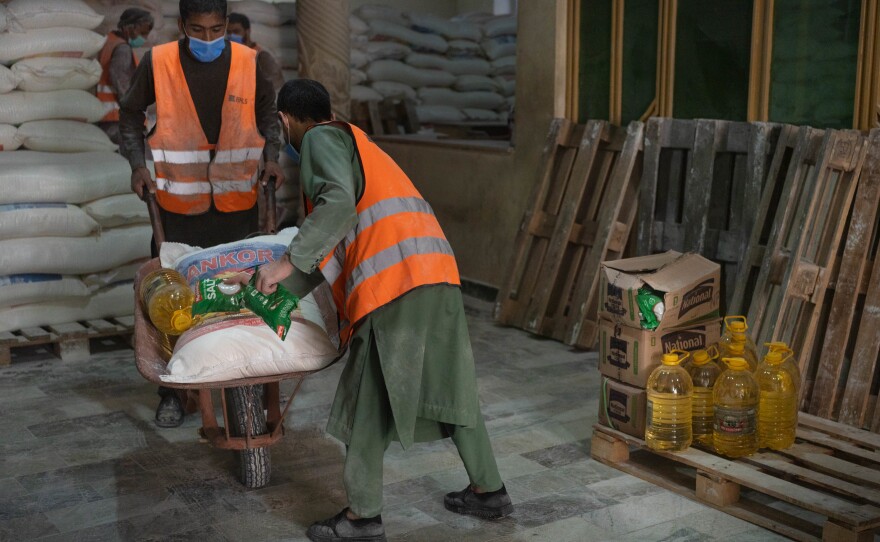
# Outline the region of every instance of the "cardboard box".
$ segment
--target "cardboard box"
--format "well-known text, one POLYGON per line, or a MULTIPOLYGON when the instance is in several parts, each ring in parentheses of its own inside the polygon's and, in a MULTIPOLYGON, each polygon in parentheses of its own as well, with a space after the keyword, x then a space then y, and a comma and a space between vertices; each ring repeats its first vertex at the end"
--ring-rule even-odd
POLYGON ((602 318, 599 323, 599 369, 602 374, 636 387, 644 388, 651 373, 660 364, 661 354, 676 350, 692 351, 706 347, 720 340, 721 326, 721 318, 713 317, 681 328, 657 331, 643 330, 620 325, 602 318))
POLYGON ((644 438, 646 423, 646 390, 630 386, 603 376, 600 393, 598 420, 600 424, 610 427, 639 438, 644 438))
POLYGON ((673 250, 661 254, 603 262, 600 277, 600 298, 599 317, 622 325, 641 329, 640 314, 636 299, 639 288, 646 285, 664 294, 665 311, 656 330, 671 329, 681 327, 719 310, 720 304, 720 265, 693 253, 682 254, 673 250))

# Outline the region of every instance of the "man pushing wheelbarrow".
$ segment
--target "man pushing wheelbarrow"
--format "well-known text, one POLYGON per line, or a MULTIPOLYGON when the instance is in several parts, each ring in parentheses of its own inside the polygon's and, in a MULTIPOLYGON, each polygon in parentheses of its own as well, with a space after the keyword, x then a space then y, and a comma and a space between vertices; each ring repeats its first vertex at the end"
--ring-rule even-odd
POLYGON ((381 518, 383 455, 391 441, 397 440, 407 449, 414 443, 452 437, 471 481, 465 489, 445 495, 444 505, 450 511, 494 520, 513 513, 513 506, 501 479, 479 407, 473 361, 456 263, 451 249, 432 210, 403 171, 357 127, 332 120, 329 94, 319 82, 304 79, 288 81, 280 90, 277 102, 285 139, 301 156, 301 180, 307 204, 307 217, 286 256, 257 270, 256 288, 268 295, 281 283, 299 298, 326 281, 330 286, 341 323, 341 338, 349 344, 349 358, 342 373, 328 423, 328 432, 348 445, 342 477, 350 505, 334 517, 313 524, 306 533, 313 541, 386 540, 381 518))

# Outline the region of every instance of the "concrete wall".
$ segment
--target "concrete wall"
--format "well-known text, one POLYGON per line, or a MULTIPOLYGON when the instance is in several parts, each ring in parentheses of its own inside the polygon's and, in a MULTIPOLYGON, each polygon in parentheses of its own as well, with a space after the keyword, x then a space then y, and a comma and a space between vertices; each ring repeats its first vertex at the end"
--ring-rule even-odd
POLYGON ((383 148, 401 165, 433 207, 455 251, 463 277, 499 287, 506 278, 515 237, 532 188, 538 177, 540 157, 552 117, 565 115, 565 0, 530 0, 519 4, 516 110, 516 146, 507 152, 447 148, 431 144, 379 142, 383 148))

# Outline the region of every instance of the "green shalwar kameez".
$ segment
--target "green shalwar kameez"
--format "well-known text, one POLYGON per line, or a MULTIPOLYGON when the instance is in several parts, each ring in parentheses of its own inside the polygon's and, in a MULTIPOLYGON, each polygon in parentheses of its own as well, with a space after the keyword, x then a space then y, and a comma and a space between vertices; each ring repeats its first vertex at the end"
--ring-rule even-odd
MULTIPOLYGON (((348 445, 344 471, 344 482, 352 512, 364 518, 382 513, 382 458, 390 442, 397 439, 405 449, 414 443, 452 437, 473 484, 490 492, 503 487, 478 404, 474 365, 460 289, 450 284, 420 287, 374 311, 356 325, 349 347, 349 358, 341 376, 327 426, 328 432, 348 445)), ((304 193, 315 205, 290 247, 290 259, 296 269, 284 283, 295 295, 304 295, 323 279, 317 266, 357 223, 356 203, 364 189, 363 176, 351 136, 335 126, 316 126, 306 133, 301 146, 301 181, 304 193)))

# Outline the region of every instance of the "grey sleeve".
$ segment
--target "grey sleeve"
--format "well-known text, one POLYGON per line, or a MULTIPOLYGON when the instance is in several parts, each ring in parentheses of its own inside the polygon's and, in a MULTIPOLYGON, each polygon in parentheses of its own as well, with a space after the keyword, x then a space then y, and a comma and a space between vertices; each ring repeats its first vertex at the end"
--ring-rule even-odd
POLYGON ((120 44, 114 49, 110 59, 109 72, 110 82, 118 97, 125 95, 131 85, 132 78, 136 70, 136 66, 134 61, 132 48, 127 44, 120 44))
POLYGON ((276 105, 276 97, 273 85, 268 76, 263 70, 258 61, 256 71, 256 98, 255 111, 258 130, 265 139, 263 157, 265 161, 278 162, 281 144, 281 137, 276 105))
POLYGON ((146 166, 145 122, 146 118, 146 109, 156 101, 150 52, 147 52, 138 66, 133 75, 129 89, 120 99, 120 120, 119 124, 120 140, 120 151, 123 156, 128 159, 132 170, 146 166))

